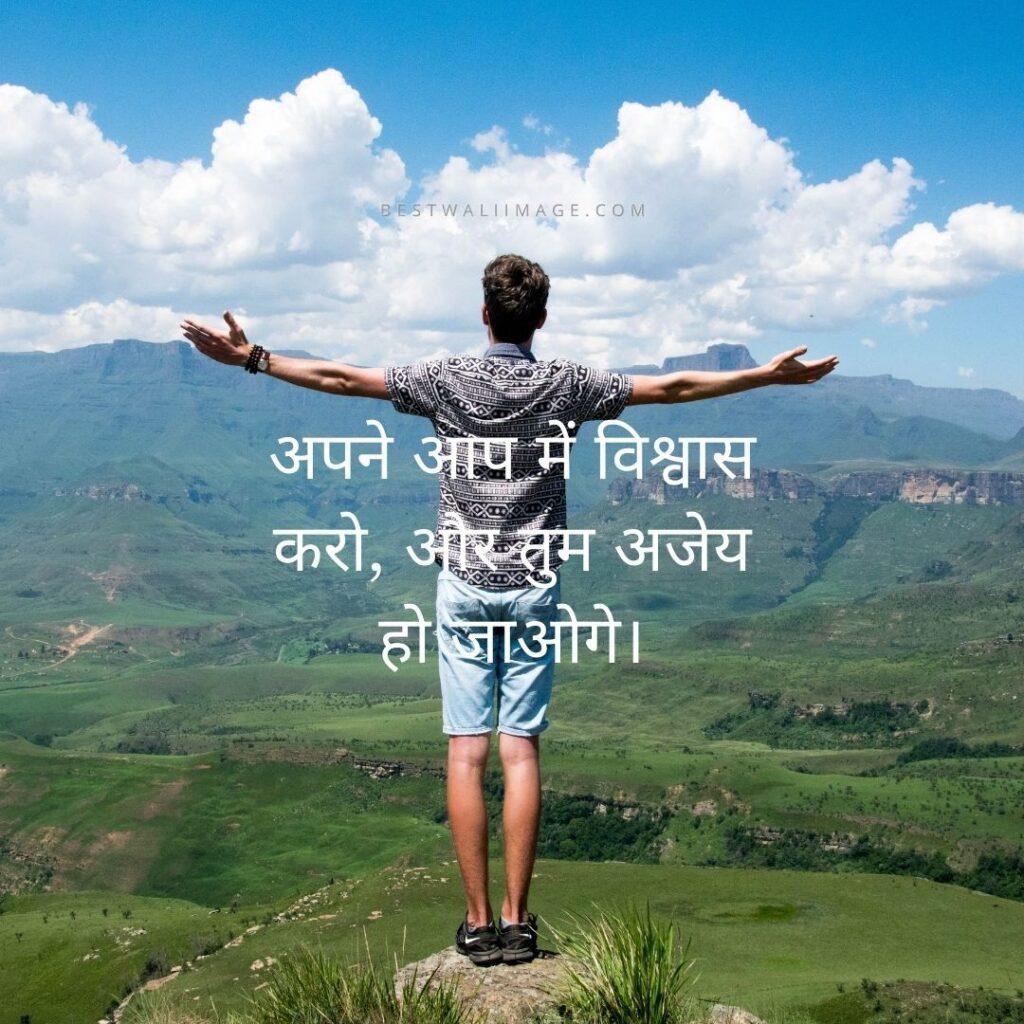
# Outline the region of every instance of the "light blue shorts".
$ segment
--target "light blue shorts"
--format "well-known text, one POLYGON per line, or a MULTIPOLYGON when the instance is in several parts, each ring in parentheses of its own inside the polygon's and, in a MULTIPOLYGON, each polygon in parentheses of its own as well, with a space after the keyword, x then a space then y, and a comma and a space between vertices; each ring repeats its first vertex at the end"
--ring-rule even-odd
POLYGON ((560 584, 545 588, 529 587, 505 590, 487 590, 469 584, 445 569, 438 576, 436 612, 444 732, 449 735, 489 734, 496 725, 499 732, 517 736, 535 736, 548 727, 547 712, 553 683, 554 649, 545 645, 543 657, 532 658, 517 643, 523 636, 536 651, 543 636, 536 627, 528 628, 529 621, 551 623, 556 620, 560 584), (465 628, 460 622, 508 621, 516 624, 508 628, 510 657, 505 658, 504 630, 494 629, 493 657, 488 659, 486 638, 473 642, 471 634, 481 635, 481 629, 465 628))

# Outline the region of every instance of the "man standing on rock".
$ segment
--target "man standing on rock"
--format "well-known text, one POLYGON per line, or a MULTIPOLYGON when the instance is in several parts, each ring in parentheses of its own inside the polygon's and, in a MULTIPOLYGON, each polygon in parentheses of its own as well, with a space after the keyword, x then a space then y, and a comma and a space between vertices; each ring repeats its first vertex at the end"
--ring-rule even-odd
MULTIPOLYGON (((762 367, 730 372, 684 371, 639 377, 596 369, 568 359, 538 360, 531 349, 535 332, 545 324, 550 280, 539 265, 518 255, 502 255, 485 267, 481 318, 489 341, 483 356, 456 356, 383 369, 277 355, 250 344, 231 314, 226 312, 227 334, 187 320, 181 325, 186 338, 211 359, 330 394, 388 399, 398 412, 427 417, 455 463, 455 473, 441 473, 437 538, 447 537, 448 551, 439 554, 436 612, 444 732, 449 736, 447 790, 449 820, 468 907, 456 935, 457 949, 477 964, 531 961, 537 950, 536 919, 527 904, 536 851, 541 802, 539 735, 546 727, 554 664, 553 646, 543 645, 544 657, 529 657, 518 643, 530 623, 554 623, 560 596, 556 570, 548 587, 533 586, 546 565, 558 562, 530 539, 566 528, 565 470, 557 461, 543 460, 544 448, 535 440, 562 436, 552 421, 560 421, 573 437, 585 420, 616 419, 630 404, 679 403, 727 395, 771 384, 814 383, 838 365, 835 356, 802 364, 803 347, 781 354, 762 367), (487 817, 483 786, 492 733, 496 726, 504 779, 505 896, 496 921, 489 898, 487 817), (469 437, 513 440, 510 471, 471 460, 474 446, 450 442, 469 437), (461 623, 511 622, 510 644, 491 661, 461 623), (484 558, 473 543, 458 544, 457 531, 492 531, 495 538, 484 558)), ((532 626, 530 644, 540 639, 532 626)))

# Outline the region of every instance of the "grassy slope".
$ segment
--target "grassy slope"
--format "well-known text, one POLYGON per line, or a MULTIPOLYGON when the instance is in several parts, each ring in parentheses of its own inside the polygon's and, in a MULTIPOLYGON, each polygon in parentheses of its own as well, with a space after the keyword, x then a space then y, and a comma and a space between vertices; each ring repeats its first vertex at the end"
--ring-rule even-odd
POLYGON ((951 554, 991 534, 1010 521, 1019 517, 1019 510, 1003 507, 932 506, 890 503, 878 507, 861 523, 856 535, 835 554, 824 567, 820 578, 801 591, 790 603, 807 604, 850 600, 885 593, 902 584, 920 582, 926 575, 928 566, 949 558, 951 554))
POLYGON ((0 922, 0 1024, 18 1024, 27 1017, 42 1024, 80 1024, 98 1019, 137 982, 149 958, 156 954, 174 964, 192 956, 207 942, 219 944, 227 939, 231 922, 210 914, 208 909, 180 900, 158 899, 105 893, 77 892, 32 895, 6 900, 0 922))
MULTIPOLYGON (((267 471, 265 455, 234 457, 232 448, 201 453, 193 473, 157 464, 142 451, 135 463, 75 471, 78 483, 137 482, 156 496, 150 503, 128 504, 82 497, 0 495, 0 541, 8 570, 0 581, 0 729, 53 739, 57 751, 3 744, 0 831, 55 859, 59 884, 181 897, 207 904, 274 905, 341 875, 361 877, 402 854, 429 864, 444 835, 433 819, 439 789, 433 778, 377 783, 338 767, 220 760, 219 747, 285 740, 321 752, 341 743, 371 755, 437 759, 440 749, 434 667, 408 665, 393 677, 373 654, 331 655, 302 665, 307 648, 325 639, 377 637, 376 619, 411 599, 429 603, 432 572, 410 573, 402 547, 432 517, 409 480, 393 502, 370 488, 298 486, 267 471), (273 526, 327 523, 343 507, 358 507, 383 556, 385 576, 371 589, 332 573, 294 575, 275 564, 267 539, 273 526), (80 619, 115 626, 116 641, 100 641, 57 667, 52 653, 19 660, 17 651, 61 640, 60 626, 80 619), (98 755, 135 731, 170 735, 182 750, 214 752, 187 758, 98 755)), ((1024 627, 1015 591, 1024 539, 1019 511, 888 505, 867 514, 851 538, 822 536, 822 502, 770 503, 704 498, 699 507, 711 526, 753 526, 750 569, 745 576, 714 565, 707 576, 669 567, 654 577, 620 564, 609 547, 627 525, 679 525, 688 505, 596 507, 573 523, 598 527, 601 539, 589 577, 568 570, 565 592, 577 607, 607 597, 614 579, 614 609, 643 620, 645 661, 639 666, 584 665, 561 673, 546 760, 549 781, 558 788, 628 799, 748 805, 752 820, 822 830, 856 828, 968 856, 976 843, 1022 839, 1019 765, 920 765, 877 779, 845 774, 891 762, 892 751, 768 751, 751 735, 709 745, 702 727, 725 712, 743 707, 748 689, 780 689, 801 702, 850 696, 936 700, 927 729, 974 738, 1023 739, 1020 649, 963 651, 959 644, 1024 627), (929 565, 948 560, 949 578, 932 582, 929 565)), ((1019 907, 905 879, 548 863, 541 867, 540 895, 555 912, 607 891, 644 898, 653 893, 695 933, 708 993, 753 1004, 766 998, 765 976, 790 1000, 818 999, 835 980, 902 975, 1008 986, 1004 943, 1020 933, 1019 907), (966 954, 934 928, 934 920, 963 920, 966 954)), ((351 886, 340 917, 273 928, 207 962, 193 977, 230 1002, 249 982, 251 960, 312 937, 349 952, 363 922, 398 945, 405 923, 416 955, 442 943, 457 912, 453 866, 446 882, 395 874, 351 886)), ((56 922, 76 893, 19 898, 23 954, 0 980, 11 991, 51 995, 62 946, 93 933, 56 922)), ((684 810, 670 826, 668 859, 693 861, 719 848, 718 818, 695 829, 684 810)), ((148 904, 155 940, 181 944, 209 911, 161 901, 148 904)), ((82 994, 119 986, 136 964, 82 962, 82 994)), ((261 444, 308 421, 304 409, 271 425, 261 444)), ((584 478, 574 482, 578 496, 600 499, 604 487, 584 478)), ((906 438, 887 435, 877 454, 898 455, 906 438)), ((837 423, 822 447, 835 452, 848 425, 837 423)))
MULTIPOLYGON (((854 985, 863 977, 935 979, 1012 991, 1023 979, 1017 953, 1024 930, 1024 905, 912 879, 877 876, 808 875, 799 873, 542 861, 537 867, 536 905, 547 919, 557 923, 566 913, 590 908, 594 899, 637 900, 679 921, 683 936, 691 936, 700 971, 699 990, 704 997, 760 1009, 816 1003, 834 994, 836 981, 854 985), (936 922, 956 921, 956 928, 936 927, 936 922)), ((278 957, 301 944, 317 945, 343 958, 354 959, 364 938, 376 949, 386 946, 400 959, 415 959, 439 947, 453 930, 461 909, 453 864, 429 865, 413 862, 352 887, 337 887, 312 907, 306 920, 268 927, 247 938, 240 947, 223 951, 172 984, 181 992, 213 999, 221 1009, 238 1006, 260 977, 249 968, 257 958, 278 957)))
POLYGON ((316 887, 333 874, 354 874, 382 866, 401 852, 436 843, 444 830, 429 819, 436 802, 432 779, 408 779, 385 785, 344 765, 225 762, 216 756, 194 759, 62 753, 38 749, 19 742, 0 744, 0 758, 6 770, 0 785, 0 831, 14 839, 18 849, 51 864, 55 888, 98 889, 182 898, 213 907, 237 901, 248 906, 272 903, 316 887))

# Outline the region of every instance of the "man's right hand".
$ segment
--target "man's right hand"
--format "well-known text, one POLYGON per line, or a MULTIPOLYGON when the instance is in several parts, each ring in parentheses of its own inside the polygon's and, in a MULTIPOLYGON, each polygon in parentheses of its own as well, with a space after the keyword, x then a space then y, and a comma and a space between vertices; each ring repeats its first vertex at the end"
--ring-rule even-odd
POLYGON ((223 315, 229 329, 227 333, 209 328, 189 319, 184 320, 180 325, 184 335, 201 353, 218 362, 235 366, 244 366, 252 349, 242 329, 237 323, 231 312, 227 311, 223 315))

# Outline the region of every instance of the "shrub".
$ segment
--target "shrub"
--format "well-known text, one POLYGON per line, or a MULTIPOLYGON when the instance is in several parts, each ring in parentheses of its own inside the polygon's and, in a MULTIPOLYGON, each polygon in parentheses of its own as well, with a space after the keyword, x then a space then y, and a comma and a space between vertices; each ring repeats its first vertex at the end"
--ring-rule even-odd
POLYGON ((247 1024, 416 1024, 471 1024, 457 990, 449 983, 432 984, 429 977, 424 985, 419 979, 410 979, 399 996, 394 990, 393 972, 370 960, 354 967, 347 967, 317 951, 306 949, 283 961, 270 976, 269 985, 254 998, 244 1019, 247 1024))
POLYGON ((214 1024, 213 1020, 206 1014, 191 1006, 185 1007, 180 1000, 166 996, 161 992, 134 998, 129 1002, 120 1020, 120 1024, 214 1024))
POLYGON ((670 1024, 695 1019, 694 1001, 689 991, 693 983, 692 964, 685 959, 687 948, 680 950, 674 924, 653 919, 649 906, 643 910, 633 907, 620 912, 608 912, 595 916, 582 915, 571 919, 571 927, 565 932, 552 929, 566 962, 563 998, 567 1013, 575 1024, 670 1024))

